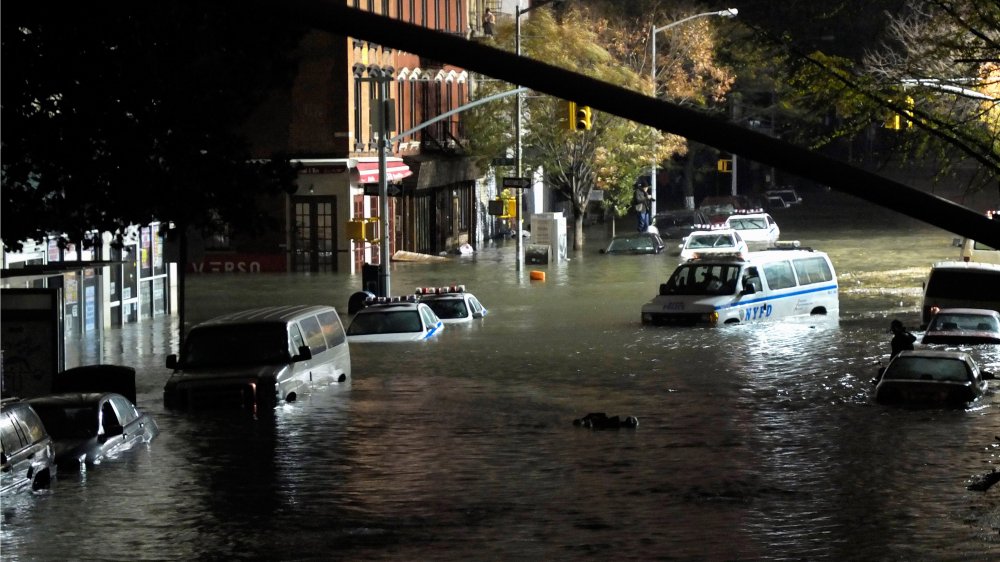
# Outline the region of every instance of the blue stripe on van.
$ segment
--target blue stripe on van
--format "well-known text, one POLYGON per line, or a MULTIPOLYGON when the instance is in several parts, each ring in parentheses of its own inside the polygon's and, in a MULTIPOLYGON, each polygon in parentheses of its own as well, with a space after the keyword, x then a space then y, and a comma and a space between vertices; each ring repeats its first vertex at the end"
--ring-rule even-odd
POLYGON ((801 295, 839 289, 837 284, 812 288, 771 296, 749 300, 741 300, 730 304, 713 307, 717 311, 729 308, 735 308, 757 303, 772 301, 784 298, 795 297, 801 295))

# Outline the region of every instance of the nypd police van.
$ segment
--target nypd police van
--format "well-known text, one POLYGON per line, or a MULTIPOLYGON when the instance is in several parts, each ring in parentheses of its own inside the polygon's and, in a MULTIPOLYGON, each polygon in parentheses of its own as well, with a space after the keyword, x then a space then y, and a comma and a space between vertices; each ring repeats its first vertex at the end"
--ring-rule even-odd
POLYGON ((839 290, 834 268, 827 254, 790 243, 777 248, 748 253, 745 258, 738 255, 708 255, 688 260, 677 267, 666 283, 660 285, 658 294, 641 308, 641 317, 643 324, 712 326, 730 324, 765 322, 795 316, 818 315, 839 316, 839 290))

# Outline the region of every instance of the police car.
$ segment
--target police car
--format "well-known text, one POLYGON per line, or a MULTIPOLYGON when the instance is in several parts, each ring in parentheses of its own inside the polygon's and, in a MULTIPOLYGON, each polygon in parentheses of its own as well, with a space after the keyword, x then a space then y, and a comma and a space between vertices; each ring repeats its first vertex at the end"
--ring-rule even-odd
POLYGON ((365 308, 358 311, 347 329, 347 339, 349 343, 420 341, 430 339, 444 330, 444 323, 428 305, 419 301, 416 295, 405 297, 378 297, 367 302, 365 308))
POLYGON ((421 287, 416 289, 416 294, 420 297, 420 301, 430 307, 444 323, 457 323, 470 322, 475 319, 482 318, 489 312, 472 293, 467 292, 464 285, 452 285, 447 287, 421 287))
POLYGON ((747 244, 742 237, 740 233, 732 229, 724 228, 713 228, 705 227, 708 229, 695 231, 688 235, 680 247, 680 257, 682 261, 714 254, 736 255, 740 257, 745 257, 749 251, 747 244))
POLYGON ((748 210, 740 210, 726 219, 725 227, 733 230, 739 233, 750 249, 765 249, 773 246, 780 236, 780 230, 772 216, 761 209, 750 209, 748 210))

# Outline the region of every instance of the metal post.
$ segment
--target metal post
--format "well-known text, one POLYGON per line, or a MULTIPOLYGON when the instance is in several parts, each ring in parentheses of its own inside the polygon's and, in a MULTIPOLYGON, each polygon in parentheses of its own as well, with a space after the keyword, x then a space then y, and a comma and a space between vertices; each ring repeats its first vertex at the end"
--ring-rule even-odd
MULTIPOLYGON (((515 147, 516 177, 522 177, 522 148, 521 137, 522 97, 519 91, 516 95, 515 107, 515 147)), ((515 234, 516 240, 516 270, 520 272, 523 268, 522 221, 522 212, 521 189, 516 191, 516 230, 515 234)), ((517 56, 521 57, 521 27, 520 18, 522 11, 518 0, 515 10, 515 52, 517 56)))
MULTIPOLYGON (((654 140, 651 169, 651 178, 650 180, 652 201, 651 206, 650 220, 653 221, 656 214, 656 199, 658 198, 657 189, 657 142, 654 140)), ((654 23, 651 26, 651 39, 652 57, 651 61, 652 73, 653 97, 657 98, 657 91, 656 38, 657 30, 654 23)))
POLYGON ((389 97, 388 92, 388 80, 383 76, 375 82, 378 84, 378 102, 379 158, 379 184, 381 241, 380 248, 380 296, 387 297, 391 295, 390 284, 390 264, 389 247, 390 243, 389 220, 389 210, 387 176, 386 153, 388 149, 388 126, 387 121, 389 97))

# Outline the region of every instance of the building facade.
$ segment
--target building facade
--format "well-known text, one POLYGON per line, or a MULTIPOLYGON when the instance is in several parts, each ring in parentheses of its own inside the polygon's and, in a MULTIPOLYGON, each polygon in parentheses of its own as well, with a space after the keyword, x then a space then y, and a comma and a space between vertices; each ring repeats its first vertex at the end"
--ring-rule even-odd
MULTIPOLYGON (((389 256, 399 251, 433 254, 452 251, 466 243, 474 245, 493 234, 494 221, 487 212, 487 200, 495 194, 495 182, 482 180, 487 171, 478 169, 463 151, 461 113, 422 127, 427 121, 470 102, 473 86, 465 69, 354 38, 311 29, 297 47, 298 69, 290 89, 273 93, 244 127, 256 157, 263 158, 282 152, 301 164, 297 189, 274 214, 284 228, 276 238, 237 239, 224 236, 207 242, 203 260, 229 264, 230 269, 253 271, 328 272, 357 273, 366 264, 379 264, 381 234, 368 240, 350 238, 351 222, 366 221, 369 228, 381 223, 378 184, 379 126, 374 109, 383 95, 390 99, 392 108, 387 165, 389 188, 389 256)), ((498 9, 501 3, 479 0, 346 0, 353 7, 474 40, 483 38, 481 17, 486 5, 498 9)), ((198 273, 215 271, 193 261, 187 270, 198 273)))

